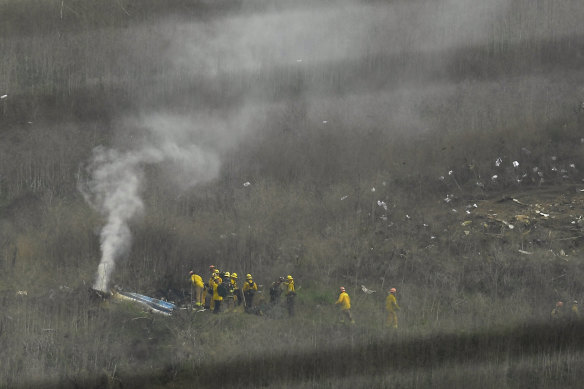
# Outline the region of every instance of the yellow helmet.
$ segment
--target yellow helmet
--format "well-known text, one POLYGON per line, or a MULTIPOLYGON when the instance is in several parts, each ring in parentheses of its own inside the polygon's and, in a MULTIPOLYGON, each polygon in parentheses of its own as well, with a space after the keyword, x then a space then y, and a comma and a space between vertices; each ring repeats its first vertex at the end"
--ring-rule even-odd
POLYGON ((220 273, 219 269, 215 269, 214 268, 213 273, 216 274, 220 273))
POLYGON ((290 275, 288 275, 287 278, 289 280, 293 280, 293 277, 290 275))
POLYGON ((237 273, 231 273, 231 278, 237 279, 238 278, 237 273))
POLYGON ((224 278, 225 277, 229 278, 230 277, 230 273, 229 272, 225 272, 224 274, 224 278))
POLYGON ((246 279, 252 279, 252 275, 251 274, 247 274, 246 277, 246 279))

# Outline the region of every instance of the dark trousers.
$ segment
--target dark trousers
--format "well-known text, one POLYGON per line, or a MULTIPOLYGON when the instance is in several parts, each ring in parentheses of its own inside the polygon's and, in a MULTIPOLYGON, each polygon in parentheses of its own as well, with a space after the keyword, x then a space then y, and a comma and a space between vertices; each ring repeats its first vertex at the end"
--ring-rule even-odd
POLYGON ((220 312, 221 300, 214 300, 214 308, 213 313, 218 313, 220 312))
POLYGON ((250 308, 252 307, 254 294, 249 292, 246 292, 244 293, 245 297, 245 301, 246 305, 245 306, 246 308, 250 308))
POLYGON ((243 302, 243 297, 242 293, 240 289, 235 289, 234 292, 234 294, 237 298, 237 305, 240 306, 243 302))

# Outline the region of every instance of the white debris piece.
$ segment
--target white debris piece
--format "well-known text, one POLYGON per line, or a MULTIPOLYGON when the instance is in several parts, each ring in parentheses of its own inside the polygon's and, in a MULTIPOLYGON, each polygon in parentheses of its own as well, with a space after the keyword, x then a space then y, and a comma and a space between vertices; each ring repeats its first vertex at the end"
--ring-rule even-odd
POLYGON ((568 166, 571 168, 575 169, 575 165, 576 164, 572 163, 568 166))
POLYGON ((443 200, 447 203, 451 202, 453 197, 455 196, 448 194, 447 194, 446 198, 443 200))
POLYGON ((16 295, 20 295, 25 296, 28 294, 26 290, 22 291, 18 291, 17 290, 16 295))
POLYGON ((303 62, 303 60, 301 59, 296 59, 296 62, 299 63, 303 62))
POLYGON ((455 213, 459 212, 455 209, 452 209, 453 214, 454 213, 455 213))
POLYGON ((513 161, 512 163, 514 168, 520 167, 519 166, 519 162, 517 161, 513 161))
POLYGON ((382 207, 387 211, 388 208, 386 203, 383 201, 378 200, 377 202, 378 206, 382 207))
POLYGON ((436 239, 436 237, 432 235, 430 238, 431 239, 436 239))
POLYGON ((538 214, 546 218, 550 216, 550 214, 547 214, 540 211, 539 213, 538 211, 538 214))
POLYGON ((519 253, 527 255, 531 255, 534 253, 530 252, 523 250, 518 250, 519 253))
POLYGON ((2 95, 1 94, 0 99, 5 99, 9 96, 6 94, 2 95))
POLYGON ((478 208, 477 204, 475 202, 473 205, 474 208, 478 208))
POLYGON ((252 184, 248 181, 244 183, 243 184, 244 187, 248 187, 252 184))
POLYGON ((372 187, 371 190, 371 192, 375 192, 376 191, 375 187, 372 187))
POLYGON ((348 198, 350 196, 347 195, 345 195, 341 197, 340 200, 342 201, 348 198))
POLYGON ((440 176, 439 179, 440 180, 442 181, 446 178, 444 176, 440 176))
POLYGON ((498 175, 493 175, 491 178, 491 180, 495 181, 496 179, 497 181, 498 175))
POLYGON ((407 214, 405 216, 407 220, 408 218, 408 220, 412 218, 407 214))
POLYGON ((472 213, 468 210, 466 210, 466 214, 470 214, 472 213))
POLYGON ((364 293, 369 294, 375 293, 375 291, 373 290, 368 289, 366 286, 362 285, 361 284, 361 289, 364 293))
POLYGON ((498 168, 501 164, 502 162, 502 160, 499 156, 495 162, 495 164, 498 168))
POLYGON ((451 175, 449 176, 453 175, 454 171, 453 173, 453 170, 450 170, 448 173, 448 175, 451 175))
POLYGON ((327 124, 329 122, 327 120, 323 120, 322 122, 323 124, 327 124))

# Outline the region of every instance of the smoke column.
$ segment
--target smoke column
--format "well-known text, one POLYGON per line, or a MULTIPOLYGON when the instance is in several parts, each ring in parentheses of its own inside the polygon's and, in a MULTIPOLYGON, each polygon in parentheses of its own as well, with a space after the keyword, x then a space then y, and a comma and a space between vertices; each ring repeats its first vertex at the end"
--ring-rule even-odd
POLYGON ((144 174, 143 170, 146 165, 169 161, 174 164, 179 163, 192 166, 191 171, 193 178, 191 185, 216 175, 219 167, 218 158, 211 152, 203 151, 195 145, 179 146, 172 142, 167 141, 157 146, 149 146, 123 153, 101 147, 96 148, 87 169, 90 179, 80 187, 86 201, 104 216, 106 222, 100 233, 101 257, 93 289, 108 292, 111 277, 115 269, 116 261, 128 253, 131 245, 132 236, 128 222, 145 208, 140 196, 144 174), (207 175, 200 174, 203 170, 207 175))

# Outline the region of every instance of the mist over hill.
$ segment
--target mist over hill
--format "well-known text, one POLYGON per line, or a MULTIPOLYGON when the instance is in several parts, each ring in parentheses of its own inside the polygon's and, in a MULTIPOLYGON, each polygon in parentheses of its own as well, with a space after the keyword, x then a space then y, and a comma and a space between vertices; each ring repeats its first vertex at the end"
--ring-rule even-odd
MULTIPOLYGON (((204 273, 210 264, 253 276, 266 285, 279 276, 292 273, 305 290, 299 308, 305 312, 303 326, 323 313, 341 283, 357 296, 362 283, 381 292, 389 283, 399 288, 403 305, 411 307, 404 322, 413 337, 441 330, 483 329, 500 322, 530 323, 547 317, 556 300, 582 299, 581 230, 584 153, 584 8, 580 1, 522 0, 303 1, 257 0, 221 1, 85 0, 0 0, 0 295, 7 310, 0 315, 0 347, 11 352, 1 357, 0 386, 26 385, 26 378, 59 380, 80 370, 97 387, 103 370, 115 378, 114 365, 129 371, 154 360, 143 355, 155 352, 174 367, 197 362, 207 346, 195 333, 205 329, 178 319, 169 326, 154 319, 143 327, 131 323, 118 335, 112 335, 128 313, 118 308, 98 308, 84 296, 87 287, 107 291, 114 285, 182 303, 189 299, 188 270, 204 273), (155 343, 142 343, 143 330, 157 333, 155 343), (175 359, 169 360, 161 344, 172 344, 175 359), (104 343, 92 342, 90 333, 99 333, 104 343), (27 345, 22 352, 16 340, 24 338, 27 345), (23 363, 32 356, 40 362, 30 365, 23 363)), ((361 327, 360 343, 375 342, 383 301, 357 297, 356 312, 374 317, 361 327)), ((240 331, 243 338, 269 324, 256 320, 240 331)), ((277 336, 274 332, 253 350, 261 354, 277 336)), ((318 320, 316 334, 339 334, 318 320)), ((286 341, 307 348, 291 331, 286 341)), ((225 325, 237 327, 238 320, 230 316, 225 325)), ((280 333, 293 329, 278 321, 280 333)))

